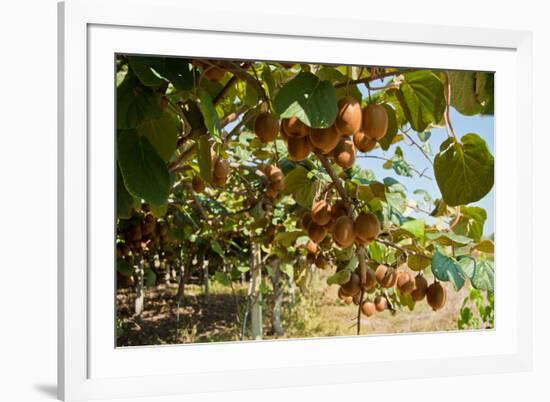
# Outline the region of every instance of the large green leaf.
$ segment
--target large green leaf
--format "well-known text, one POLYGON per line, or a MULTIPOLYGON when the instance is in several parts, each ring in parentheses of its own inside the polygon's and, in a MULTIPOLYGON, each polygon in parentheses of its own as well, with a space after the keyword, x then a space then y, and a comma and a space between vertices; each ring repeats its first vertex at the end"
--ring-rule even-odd
POLYGON ((129 56, 128 61, 132 70, 144 85, 153 87, 157 87, 169 81, 177 90, 190 90, 194 85, 192 65, 187 59, 179 58, 171 58, 144 56, 129 56))
POLYGON ((461 213, 461 217, 457 224, 453 229, 454 232, 461 235, 467 236, 478 242, 482 239, 484 224, 487 218, 487 213, 482 207, 469 207, 463 206, 460 211, 461 213))
POLYGON ((451 83, 451 104, 459 113, 466 115, 474 115, 480 113, 482 109, 482 106, 478 100, 476 94, 476 73, 471 71, 453 71, 448 73, 451 83))
POLYGON ((329 81, 322 81, 316 76, 308 72, 302 72, 293 79, 284 85, 277 94, 274 101, 274 105, 277 112, 282 118, 289 118, 295 116, 304 123, 309 126, 315 128, 326 128, 333 124, 336 118, 338 112, 337 107, 337 98, 335 89, 329 81))
POLYGON ((486 259, 476 260, 470 256, 460 256, 459 261, 460 265, 465 273, 470 279, 473 287, 479 290, 486 290, 492 292, 494 291, 494 263, 490 260, 486 259))
POLYGON ((119 167, 117 163, 117 190, 116 194, 117 210, 117 218, 127 219, 131 217, 132 210, 136 205, 135 198, 129 193, 124 184, 123 178, 119 167))
POLYGON ((174 116, 168 112, 165 111, 160 119, 150 119, 145 121, 137 127, 137 132, 141 135, 146 136, 161 157, 166 161, 170 160, 177 146, 177 139, 179 130, 177 122, 174 116))
POLYGON ((299 165, 285 176, 285 193, 292 195, 298 204, 306 208, 310 209, 312 205, 316 190, 315 181, 309 178, 308 177, 309 170, 299 165))
POLYGON ((133 78, 127 75, 126 79, 117 88, 117 108, 116 112, 117 118, 117 129, 132 129, 136 127, 147 118, 156 119, 160 118, 162 114, 162 109, 160 105, 160 95, 152 93, 148 88, 143 87, 133 78))
POLYGON ((448 232, 444 231, 440 231, 438 232, 430 232, 425 234, 427 238, 432 241, 436 241, 441 244, 448 246, 452 245, 459 246, 464 246, 473 242, 471 238, 465 236, 459 235, 451 231, 448 232))
POLYGON ((221 140, 220 135, 220 124, 218 115, 216 109, 213 104, 211 97, 207 91, 201 90, 200 93, 200 98, 199 107, 203 117, 205 125, 212 137, 219 141, 221 140))
POLYGON ((170 177, 165 163, 157 153, 154 148, 146 137, 138 135, 136 130, 119 131, 117 142, 117 156, 124 183, 130 194, 136 197, 141 198, 152 204, 161 205, 165 203, 168 197, 170 186, 170 177))
POLYGON ((431 268, 434 275, 439 281, 450 281, 454 286, 456 290, 460 290, 464 284, 465 280, 465 275, 460 264, 453 258, 445 255, 438 250, 436 250, 432 258, 431 268))
POLYGON ((480 200, 492 189, 494 181, 494 159, 488 149, 485 141, 476 134, 471 133, 462 137, 461 143, 449 138, 441 144, 440 151, 436 156, 434 162, 434 170, 437 183, 441 191, 443 198, 448 205, 453 206, 468 204, 480 200))
POLYGON ((420 238, 424 237, 425 227, 425 223, 424 219, 414 219, 407 221, 401 225, 401 229, 403 229, 409 232, 418 238, 420 238))
POLYGON ((423 70, 404 74, 404 79, 400 86, 400 90, 397 95, 406 117, 415 131, 422 132, 431 124, 436 124, 441 121, 445 108, 444 86, 440 79, 431 71, 423 70))
POLYGON ((283 246, 287 248, 292 246, 294 243, 299 237, 304 235, 304 232, 301 230, 296 230, 292 231, 288 231, 278 232, 275 236, 273 243, 278 243, 283 246))
POLYGON ((202 179, 207 182, 211 184, 213 177, 212 156, 211 149, 211 145, 208 135, 203 135, 198 138, 197 144, 197 153, 199 169, 199 173, 202 179))
POLYGON ((351 274, 349 270, 344 269, 344 270, 339 271, 327 278, 327 284, 329 285, 340 284, 340 285, 345 283, 349 281, 351 276, 351 274))

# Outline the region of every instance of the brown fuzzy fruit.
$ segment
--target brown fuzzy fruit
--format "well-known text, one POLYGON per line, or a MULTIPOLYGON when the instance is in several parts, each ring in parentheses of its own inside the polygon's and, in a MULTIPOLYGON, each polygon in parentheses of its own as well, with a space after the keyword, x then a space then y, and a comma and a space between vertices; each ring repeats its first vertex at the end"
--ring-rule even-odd
POLYGON ((142 236, 141 225, 137 224, 138 225, 133 225, 128 228, 127 236, 127 240, 136 242, 141 240, 142 236))
POLYGON ((308 156, 312 149, 307 137, 302 137, 298 138, 290 137, 287 144, 288 153, 291 160, 296 161, 301 161, 305 160, 308 156))
POLYGON ((316 256, 315 263, 315 264, 318 268, 325 269, 329 266, 329 263, 327 259, 320 254, 316 256))
POLYGON ((405 294, 409 294, 414 291, 415 287, 415 281, 413 277, 409 273, 405 272, 400 272, 397 277, 397 280, 396 284, 401 293, 405 294))
POLYGON ((359 151, 364 152, 368 152, 375 148, 377 141, 372 139, 365 134, 364 132, 360 131, 359 131, 355 133, 353 138, 354 144, 359 151))
POLYGON ((356 236, 362 241, 365 242, 374 240, 379 234, 380 230, 380 221, 374 213, 370 212, 366 214, 363 213, 359 214, 354 223, 354 228, 356 236))
POLYGON ((417 275, 415 278, 415 287, 414 291, 411 292, 411 297, 412 297, 414 301, 420 301, 425 297, 428 286, 427 280, 421 275, 417 275))
POLYGON ((355 273, 352 273, 349 280, 345 283, 341 285, 342 292, 346 295, 353 296, 359 293, 361 289, 359 275, 355 273))
POLYGON ((214 162, 213 174, 214 178, 227 178, 229 174, 229 163, 225 160, 219 157, 215 157, 214 162))
POLYGON ((427 288, 426 295, 427 301, 434 311, 441 309, 445 305, 446 299, 446 291, 439 282, 435 282, 427 288))
POLYGON ((269 186, 277 191, 283 191, 285 187, 285 183, 284 180, 279 180, 281 181, 275 181, 271 182, 269 186))
POLYGON ((342 200, 338 200, 335 204, 334 203, 331 209, 331 215, 334 221, 335 220, 341 216, 345 216, 349 215, 349 208, 346 203, 342 200))
POLYGON ((361 309, 362 313, 366 316, 369 317, 376 313, 376 307, 374 303, 369 301, 366 301, 362 304, 361 309))
POLYGON ((212 183, 217 187, 224 187, 227 182, 228 178, 229 177, 216 177, 214 176, 212 180, 212 183))
POLYGON ((355 239, 355 236, 353 220, 350 216, 340 216, 336 221, 332 233, 333 238, 337 244, 344 248, 350 247, 353 243, 355 239))
POLYGON ((312 221, 309 225, 307 230, 309 238, 316 243, 319 243, 326 237, 327 231, 323 226, 319 225, 312 221))
POLYGON ((309 229, 309 225, 311 224, 312 220, 312 216, 310 212, 306 212, 301 218, 300 223, 301 228, 306 231, 309 229))
POLYGON ((309 135, 310 141, 314 147, 320 150, 322 154, 326 155, 333 151, 336 146, 337 146, 340 139, 340 135, 337 131, 334 126, 330 126, 330 127, 322 129, 312 129, 309 135))
POLYGON ((262 112, 256 117, 254 125, 254 130, 259 139, 264 143, 266 143, 274 141, 279 131, 279 121, 274 117, 270 114, 266 112, 262 112))
POLYGON ((335 225, 335 220, 331 218, 329 222, 325 225, 324 226, 326 229, 328 233, 332 233, 335 225))
POLYGON ((290 117, 292 118, 282 120, 282 126, 285 133, 288 137, 301 138, 307 136, 310 132, 310 128, 303 123, 296 117, 290 117))
POLYGON ((374 288, 376 285, 376 278, 375 273, 369 266, 366 271, 366 274, 365 281, 362 285, 363 290, 367 291, 374 288))
POLYGON ((271 183, 267 186, 266 191, 266 195, 271 198, 274 199, 278 196, 279 192, 273 185, 273 183, 271 183))
POLYGON ((325 200, 320 200, 313 205, 311 215, 314 222, 322 226, 326 225, 330 222, 331 218, 331 207, 325 200))
POLYGON ((318 251, 318 245, 314 242, 310 240, 308 242, 305 247, 308 252, 314 254, 316 254, 318 251))
POLYGON ((225 74, 225 70, 215 66, 209 66, 208 68, 207 66, 204 74, 207 79, 211 81, 218 81, 222 80, 225 74))
POLYGON ((354 145, 352 141, 346 138, 341 138, 338 144, 333 151, 333 156, 335 163, 344 169, 349 169, 354 165, 356 157, 356 150, 354 145))
POLYGON ((352 304, 353 300, 354 299, 350 296, 344 296, 343 300, 345 304, 349 305, 352 304))
POLYGON ((362 114, 360 102, 351 96, 347 96, 338 100, 338 114, 335 123, 335 125, 339 133, 343 136, 347 136, 352 135, 358 131, 361 127, 362 114))
POLYGON ((384 106, 375 104, 369 104, 363 109, 362 118, 362 130, 365 134, 367 136, 373 140, 379 141, 381 139, 386 135, 388 127, 388 117, 387 112, 384 106))
POLYGON ((375 275, 378 282, 383 288, 389 288, 394 287, 397 279, 397 274, 394 269, 382 264, 377 267, 375 275))
POLYGON ((376 311, 381 312, 385 310, 387 308, 388 304, 387 299, 384 297, 379 295, 378 297, 377 295, 374 301, 376 311))
POLYGON ((198 176, 193 176, 192 181, 192 187, 194 191, 198 193, 202 193, 205 190, 206 186, 205 182, 198 176))
POLYGON ((270 164, 265 167, 264 172, 271 182, 279 182, 283 180, 284 180, 284 175, 280 168, 279 168, 275 165, 270 164))
POLYGON ((314 264, 315 262, 316 257, 315 254, 311 253, 308 253, 306 257, 307 262, 310 264, 314 264))

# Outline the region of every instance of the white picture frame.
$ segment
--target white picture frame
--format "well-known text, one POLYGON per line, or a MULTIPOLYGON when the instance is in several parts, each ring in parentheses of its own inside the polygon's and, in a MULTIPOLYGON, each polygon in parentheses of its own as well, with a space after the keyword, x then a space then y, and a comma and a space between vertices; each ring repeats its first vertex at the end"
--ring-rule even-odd
POLYGON ((216 15, 206 5, 189 8, 179 0, 70 0, 59 4, 59 249, 58 390, 61 400, 132 397, 150 397, 186 393, 354 382, 377 380, 530 370, 532 362, 531 277, 532 273, 531 158, 532 38, 530 32, 365 21, 360 19, 324 20, 298 15, 287 15, 282 25, 279 16, 251 12, 216 15), (261 342, 115 349, 114 338, 114 272, 92 268, 112 260, 112 224, 114 192, 113 168, 105 161, 114 160, 114 139, 96 132, 114 132, 114 96, 112 88, 114 52, 326 62, 349 64, 400 65, 489 70, 496 71, 495 153, 496 225, 497 229, 496 326, 494 331, 261 342), (400 349, 396 340, 413 336, 421 347, 400 349), (192 363, 186 366, 172 364, 181 357, 192 363), (404 363, 413 361, 416 369, 412 373, 404 363), (518 255, 522 255, 521 275, 518 275, 518 255), (392 354, 383 356, 376 351, 392 349, 392 354), (234 47, 223 46, 228 37, 234 47), (237 381, 246 374, 248 382, 237 381), (500 91, 505 80, 506 94, 500 91), (370 353, 354 353, 362 348, 370 353), (109 219, 95 219, 103 214, 109 219), (505 217, 507 228, 500 224, 505 217))

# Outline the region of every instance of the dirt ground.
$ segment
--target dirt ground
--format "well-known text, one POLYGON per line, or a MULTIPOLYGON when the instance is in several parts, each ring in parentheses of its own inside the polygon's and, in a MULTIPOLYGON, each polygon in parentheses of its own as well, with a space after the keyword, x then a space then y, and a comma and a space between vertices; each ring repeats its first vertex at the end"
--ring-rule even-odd
MULTIPOLYGON (((188 285, 183 303, 178 307, 174 301, 177 290, 176 285, 161 285, 154 289, 146 290, 144 312, 140 318, 133 317, 133 308, 134 293, 127 289, 120 289, 117 294, 117 316, 119 320, 119 328, 117 339, 117 346, 155 345, 240 340, 242 323, 237 319, 239 310, 241 319, 246 303, 246 287, 236 287, 233 293, 230 288, 213 285, 208 296, 204 294, 202 286, 188 285)), ((285 338, 295 338, 356 335, 357 306, 343 304, 337 297, 337 286, 330 286, 323 289, 293 309, 283 310, 283 325, 285 329, 285 338)), ((412 312, 405 308, 393 315, 388 310, 368 318, 363 316, 361 320, 361 335, 457 330, 457 320, 462 302, 468 293, 466 287, 457 293, 449 287, 447 294, 447 303, 441 311, 433 312, 424 300, 418 303, 412 312)), ((272 339, 276 336, 271 329, 269 305, 264 311, 264 339, 272 339)))

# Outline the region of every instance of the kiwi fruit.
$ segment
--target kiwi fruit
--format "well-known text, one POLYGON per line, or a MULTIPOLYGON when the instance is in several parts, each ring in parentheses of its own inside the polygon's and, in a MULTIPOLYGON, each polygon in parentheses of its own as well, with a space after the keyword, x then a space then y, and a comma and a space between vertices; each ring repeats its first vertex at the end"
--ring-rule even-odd
POLYGON ((334 126, 342 136, 350 136, 357 132, 361 128, 362 114, 361 106, 360 102, 351 96, 345 96, 338 101, 338 112, 334 126))
POLYGON ((324 226, 326 229, 328 233, 332 233, 335 225, 335 220, 331 217, 330 221, 325 225, 324 226))
POLYGON ((341 200, 340 200, 333 204, 333 205, 331 209, 331 215, 333 220, 335 220, 342 216, 348 216, 350 211, 348 206, 345 201, 341 200))
POLYGON ((380 222, 377 216, 374 213, 371 212, 367 213, 360 213, 356 219, 354 223, 354 228, 356 236, 363 242, 371 241, 375 239, 379 234, 380 230, 380 222))
POLYGON ((377 297, 376 295, 374 302, 375 308, 377 312, 380 312, 385 311, 388 305, 387 299, 385 297, 378 295, 377 297))
POLYGON ((137 224, 138 225, 133 225, 128 228, 127 237, 127 239, 131 241, 136 242, 140 241, 142 237, 141 225, 137 224))
POLYGON ((307 212, 303 214, 300 221, 300 225, 303 230, 307 231, 312 221, 312 214, 309 212, 307 212))
POLYGON ((296 117, 290 117, 292 118, 282 120, 282 126, 285 133, 288 137, 293 138, 301 138, 307 136, 310 132, 310 128, 307 126, 296 117))
POLYGON ((220 187, 224 187, 227 182, 228 178, 229 177, 218 177, 214 176, 212 180, 212 182, 215 186, 220 187))
POLYGON ((369 317, 376 313, 376 307, 374 303, 370 301, 366 301, 362 303, 361 309, 362 313, 366 316, 369 317))
POLYGON ((415 288, 411 293, 411 297, 412 297, 414 301, 420 301, 425 297, 428 286, 427 280, 425 279, 423 275, 417 275, 415 278, 415 288))
POLYGON ((359 131, 354 134, 353 141, 356 148, 362 152, 368 152, 375 148, 377 141, 372 139, 365 134, 364 132, 360 131, 359 131))
POLYGON ((306 257, 307 262, 310 264, 314 264, 315 262, 316 257, 315 254, 311 253, 308 253, 306 257))
POLYGON ((390 288, 396 285, 397 275, 394 269, 382 264, 377 267, 375 274, 377 282, 384 288, 390 288))
POLYGON ((309 135, 310 141, 314 147, 320 150, 322 154, 326 155, 333 151, 338 144, 341 137, 340 135, 334 126, 331 126, 327 128, 317 129, 312 129, 309 135))
POLYGON ((307 137, 289 137, 287 144, 287 148, 290 159, 297 162, 305 160, 308 156, 312 149, 307 137))
POLYGON ((403 271, 398 273, 396 284, 401 293, 405 294, 409 294, 413 292, 415 289, 415 279, 408 273, 403 271))
POLYGON ((269 186, 270 187, 279 192, 284 190, 285 186, 285 184, 284 180, 279 180, 281 181, 275 181, 270 183, 269 186))
POLYGON ((334 227, 332 232, 332 236, 335 242, 340 246, 344 248, 350 247, 353 243, 355 239, 354 224, 353 219, 348 216, 340 216, 335 222, 334 227))
POLYGON ((149 203, 142 203, 141 206, 141 210, 144 212, 149 212, 151 211, 151 207, 149 203))
POLYGON ((222 158, 216 156, 214 160, 214 164, 213 173, 214 178, 227 178, 229 174, 229 163, 225 160, 222 158))
POLYGON ((273 183, 270 183, 267 187, 266 191, 266 195, 271 198, 274 199, 278 197, 279 191, 275 188, 273 187, 273 183))
POLYGON ((264 172, 271 182, 279 182, 283 180, 284 180, 284 175, 280 168, 275 165, 270 164, 265 167, 264 172))
POLYGON ((314 222, 322 226, 326 225, 330 222, 331 218, 331 207, 325 200, 320 200, 313 205, 311 213, 312 218, 313 222, 314 222))
POLYGON ((206 185, 205 183, 199 176, 195 175, 192 179, 192 186, 193 190, 197 193, 201 193, 205 191, 206 185))
POLYGON ((428 303, 434 311, 440 310, 445 305, 446 299, 446 291, 444 287, 438 282, 434 282, 434 283, 430 285, 427 289, 426 294, 426 298, 428 303))
POLYGON ((349 305, 353 303, 353 297, 349 296, 344 296, 343 300, 345 304, 349 305))
POLYGON ((350 139, 344 137, 339 140, 338 145, 334 148, 333 153, 333 158, 335 163, 344 169, 349 169, 354 165, 356 157, 356 151, 355 147, 353 143, 350 139))
POLYGON ((376 279, 375 272, 369 267, 367 267, 365 281, 362 285, 363 290, 367 291, 374 288, 376 285, 376 279))
POLYGON ((279 131, 279 121, 269 113, 265 112, 261 112, 256 118, 254 124, 254 129, 255 133, 260 140, 264 143, 266 143, 274 141, 279 131))
POLYGON ((327 229, 320 225, 319 225, 312 221, 309 225, 307 231, 308 235, 312 241, 316 243, 320 243, 325 237, 327 233, 327 229))
POLYGON ((356 273, 352 273, 349 280, 345 283, 341 285, 342 292, 347 295, 352 296, 353 296, 359 293, 361 289, 360 282, 360 278, 358 274, 356 273))
POLYGON ((362 130, 366 136, 376 141, 381 140, 386 135, 388 127, 388 117, 387 112, 384 106, 375 104, 369 104, 363 109, 362 116, 362 130))
POLYGON ((313 254, 317 254, 318 250, 318 244, 310 240, 306 245, 305 247, 308 252, 313 254))
POLYGON ((318 268, 322 269, 326 269, 329 265, 329 263, 327 259, 323 256, 320 253, 316 258, 315 260, 315 264, 318 268))
POLYGON ((213 81, 218 81, 222 80, 225 74, 225 70, 222 69, 216 66, 207 66, 205 70, 204 75, 208 80, 213 81))

